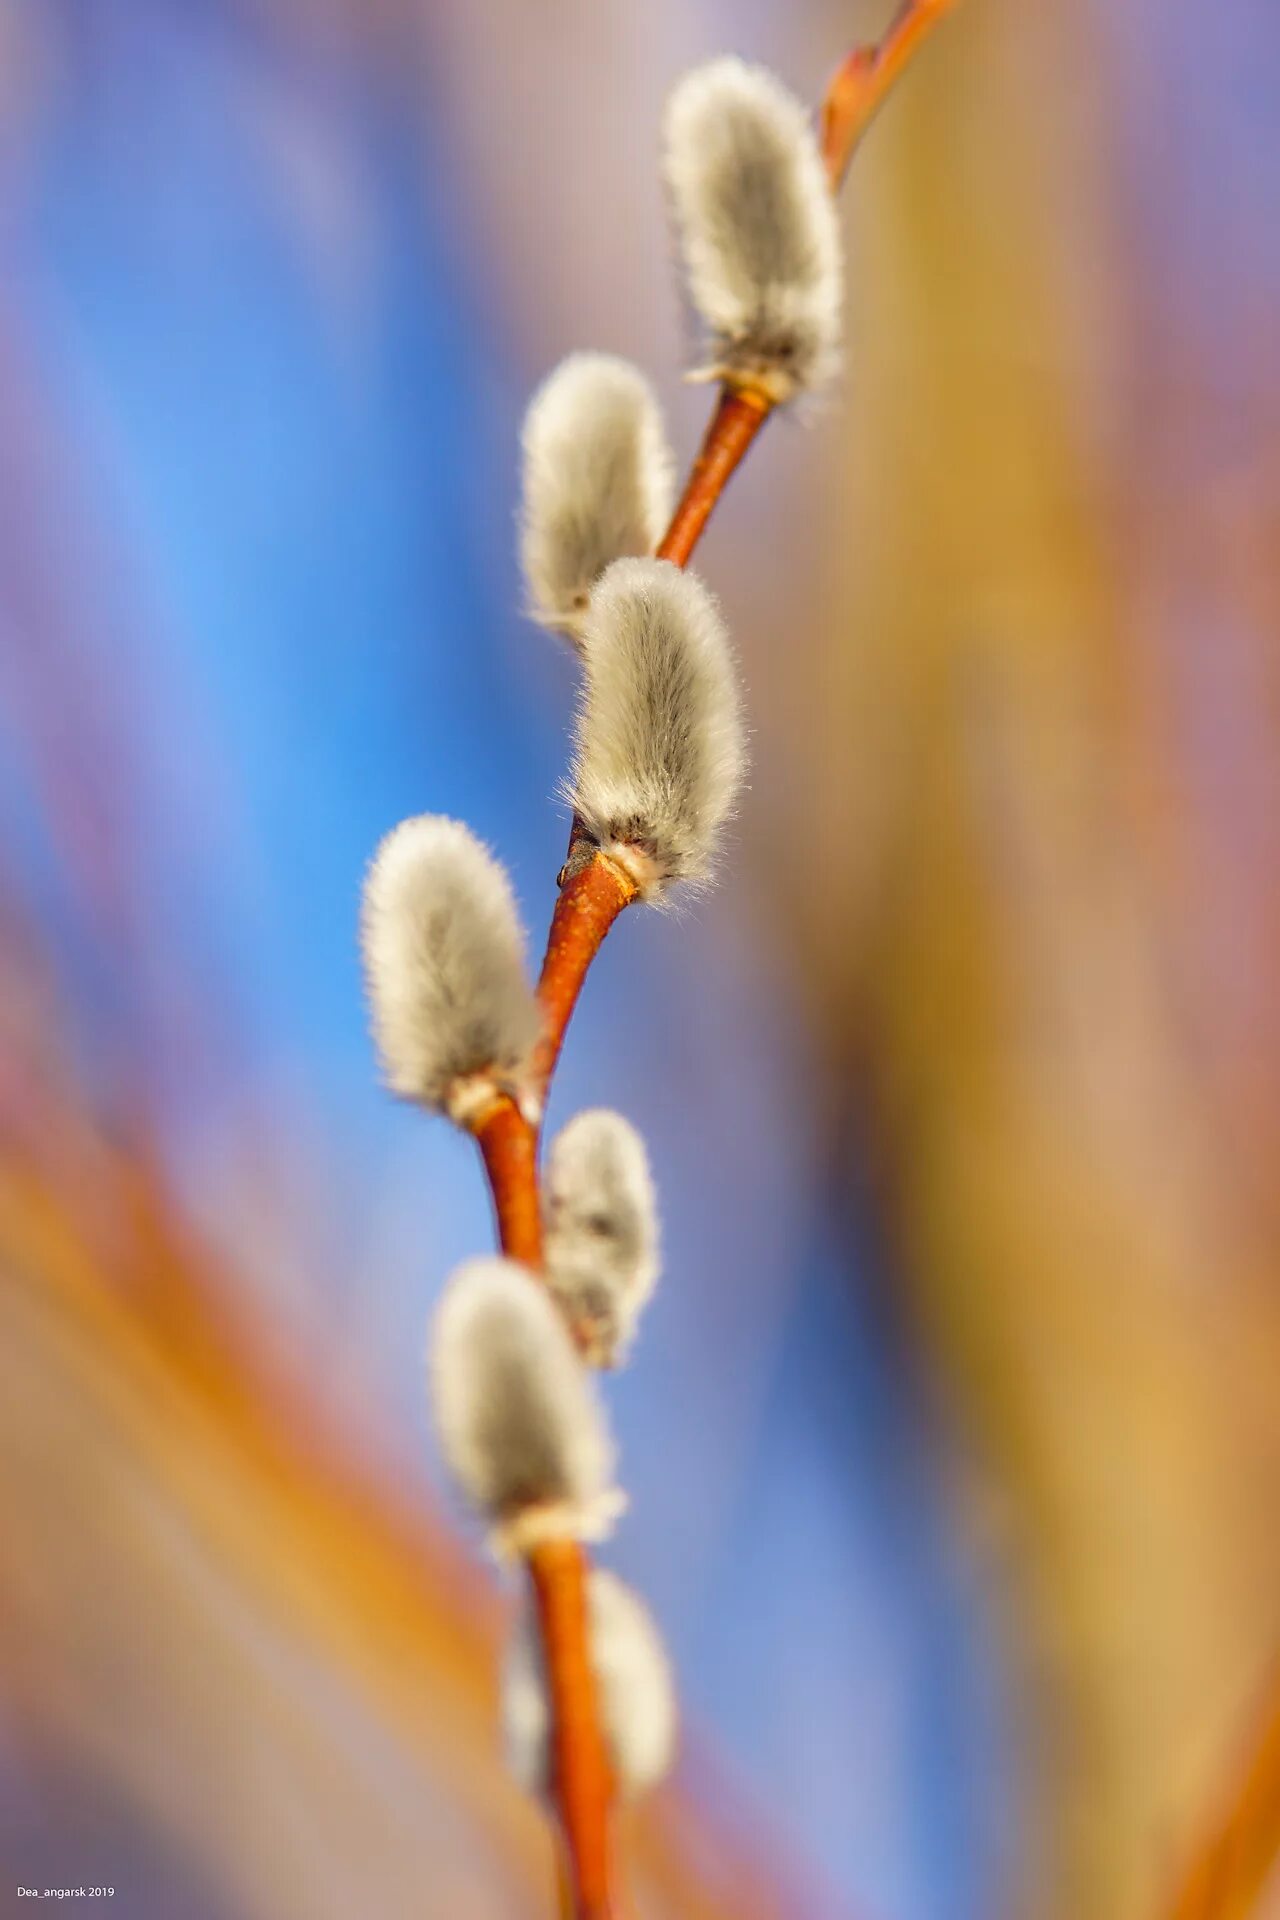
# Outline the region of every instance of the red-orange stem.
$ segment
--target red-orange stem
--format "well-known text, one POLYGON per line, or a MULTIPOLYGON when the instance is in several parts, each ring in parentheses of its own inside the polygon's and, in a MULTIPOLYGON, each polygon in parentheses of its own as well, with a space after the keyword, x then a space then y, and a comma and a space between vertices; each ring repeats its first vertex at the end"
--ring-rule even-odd
POLYGON ((1232 1796, 1226 1817, 1216 1826, 1189 1865, 1169 1912, 1170 1920, 1243 1920, 1256 1909, 1280 1860, 1280 1695, 1277 1691, 1255 1749, 1232 1796))
POLYGON ((535 1057, 535 1084, 539 1093, 544 1092, 554 1072, 568 1024, 590 966, 618 915, 636 896, 636 888, 623 871, 604 855, 596 853, 577 864, 581 841, 570 842, 570 855, 552 918, 538 992, 545 1019, 544 1038, 535 1057))
POLYGON ((542 1259, 542 1229, 537 1177, 537 1133, 511 1099, 500 1098, 474 1128, 492 1196, 500 1246, 505 1255, 538 1268, 542 1259))
POLYGON ((715 506, 772 408, 770 400, 754 391, 739 391, 727 386, 723 389, 668 531, 657 550, 657 557, 685 567, 715 506))
POLYGON ((608 1920, 612 1911, 608 1813, 613 1786, 598 1715, 595 1678, 589 1659, 587 1556, 577 1541, 555 1540, 536 1546, 526 1558, 544 1655, 551 1709, 551 1785, 561 1827, 566 1867, 576 1920, 608 1920))
POLYGON ((830 83, 821 110, 819 139, 831 186, 839 187, 853 154, 880 106, 918 49, 940 20, 958 4, 958 0, 905 0, 879 44, 857 48, 837 70, 830 83))

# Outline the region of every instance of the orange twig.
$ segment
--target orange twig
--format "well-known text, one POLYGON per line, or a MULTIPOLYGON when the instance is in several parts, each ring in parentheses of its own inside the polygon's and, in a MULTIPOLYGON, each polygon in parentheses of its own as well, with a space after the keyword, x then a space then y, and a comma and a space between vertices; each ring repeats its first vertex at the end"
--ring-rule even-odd
MULTIPOLYGON (((594 1674, 590 1665, 586 1589, 588 1566, 585 1551, 574 1541, 539 1544, 527 1557, 545 1662, 552 1721, 552 1788, 564 1843, 567 1884, 575 1920, 611 1920, 609 1825, 612 1783, 598 1715, 594 1674)), ((623 871, 583 839, 576 822, 551 923, 538 991, 546 1018, 545 1035, 534 1062, 535 1092, 544 1098, 588 969, 615 919, 636 895, 623 871)), ((821 146, 833 190, 880 104, 927 34, 957 0, 907 0, 878 47, 858 49, 836 72, 821 110, 821 146)), ((723 385, 711 421, 657 556, 685 567, 725 487, 774 408, 767 395, 723 385)), ((503 1098, 475 1128, 493 1197, 502 1251, 537 1268, 542 1254, 537 1168, 538 1131, 511 1101, 503 1098)))
POLYGON ((857 48, 837 70, 830 83, 821 110, 819 140, 832 189, 839 186, 855 150, 885 98, 929 34, 959 0, 905 0, 879 44, 857 48))
POLYGON ((725 385, 670 525, 656 556, 685 567, 716 503, 772 408, 772 401, 754 390, 739 391, 725 385))
POLYGON ((580 860, 579 851, 588 849, 589 843, 576 838, 572 842, 553 916, 538 991, 546 1022, 544 1037, 534 1061, 536 1089, 543 1094, 554 1071, 567 1027, 588 970, 615 919, 636 896, 636 886, 615 863, 597 851, 580 860))
POLYGON ((503 1254, 537 1268, 542 1260, 542 1231, 537 1176, 537 1132, 510 1098, 504 1096, 494 1103, 474 1129, 492 1195, 500 1244, 503 1254))
POLYGON ((1169 1912, 1169 1920, 1241 1920, 1254 1911, 1280 1858, 1280 1698, 1278 1694, 1226 1818, 1217 1826, 1189 1865, 1169 1912))
POLYGON ((561 1826, 575 1920, 609 1920, 611 1910, 608 1818, 612 1784, 597 1711, 595 1678, 588 1655, 587 1558, 577 1542, 556 1539, 533 1548, 527 1560, 544 1655, 552 1717, 551 1784, 561 1826))
MULTIPOLYGON (((534 1061, 534 1089, 540 1097, 549 1082, 585 975, 615 918, 635 896, 635 886, 614 863, 598 853, 582 862, 564 879, 555 908, 538 992, 546 1017, 545 1031, 534 1061)), ((502 1095, 473 1126, 493 1200, 498 1238, 503 1254, 538 1269, 542 1260, 542 1233, 537 1171, 538 1131, 512 1099, 502 1095)))

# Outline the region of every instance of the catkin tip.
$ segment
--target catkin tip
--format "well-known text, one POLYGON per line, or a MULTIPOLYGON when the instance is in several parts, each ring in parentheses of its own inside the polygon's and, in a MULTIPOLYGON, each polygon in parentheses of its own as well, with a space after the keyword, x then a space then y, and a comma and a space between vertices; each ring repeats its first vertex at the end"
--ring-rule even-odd
POLYGON ((602 1108, 576 1114, 555 1138, 549 1150, 545 1181, 545 1264, 547 1280, 591 1365, 613 1367, 625 1357, 640 1313, 652 1294, 659 1268, 657 1205, 646 1150, 640 1134, 620 1115, 602 1108))

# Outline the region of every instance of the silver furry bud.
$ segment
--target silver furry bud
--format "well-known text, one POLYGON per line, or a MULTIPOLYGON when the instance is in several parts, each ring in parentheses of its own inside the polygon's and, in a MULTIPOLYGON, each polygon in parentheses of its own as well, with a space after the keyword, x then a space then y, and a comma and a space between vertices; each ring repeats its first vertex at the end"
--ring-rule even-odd
POLYGON ((684 76, 669 98, 665 123, 665 173, 680 238, 691 302, 707 331, 713 361, 706 375, 756 387, 778 403, 824 382, 836 368, 841 328, 842 258, 836 209, 807 111, 773 74, 733 58, 721 58, 684 76))
POLYGON ((535 1276, 516 1262, 495 1257, 468 1261, 450 1279, 434 1318, 429 1354, 431 1398, 441 1448, 452 1475, 472 1506, 492 1523, 497 1546, 520 1552, 541 1538, 598 1538, 619 1508, 618 1496, 609 1487, 614 1451, 595 1389, 555 1303, 535 1276))
POLYGON ((440 816, 424 815, 401 822, 379 845, 365 882, 360 937, 373 1030, 385 1079, 394 1093, 463 1121, 470 1107, 513 1083, 540 1032, 540 1014, 525 972, 523 934, 506 871, 463 824, 440 816))
POLYGON ((746 756, 736 667, 716 601, 697 577, 656 558, 615 561, 594 592, 584 632, 585 683, 576 723, 575 754, 566 795, 592 838, 629 873, 644 898, 656 899, 672 881, 703 882, 709 879, 721 828, 730 813, 744 773, 746 756))

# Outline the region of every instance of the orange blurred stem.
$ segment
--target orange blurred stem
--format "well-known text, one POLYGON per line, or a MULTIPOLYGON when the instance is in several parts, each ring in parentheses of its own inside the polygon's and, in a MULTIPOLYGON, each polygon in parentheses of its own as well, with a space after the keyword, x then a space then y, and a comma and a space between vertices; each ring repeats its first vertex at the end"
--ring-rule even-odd
POLYGON ((1260 1908, 1280 1856, 1280 1690, 1273 1699, 1260 1738, 1230 1800, 1226 1814, 1214 1828, 1188 1866, 1168 1913, 1170 1920, 1243 1920, 1260 1908))
POLYGON ((559 1057, 565 1033, 589 968, 618 915, 636 896, 636 886, 619 866, 575 832, 552 919, 538 990, 546 1022, 544 1036, 534 1059, 535 1088, 540 1095, 545 1093, 559 1057))
POLYGON ((958 0, 905 0, 879 44, 857 48, 837 70, 830 83, 821 110, 819 137, 820 147, 833 190, 840 185, 856 147, 892 88, 934 27, 958 4, 958 0))
POLYGON ((575 1920, 609 1920, 612 1913, 609 1822, 612 1782, 600 1724, 595 1676, 589 1660, 587 1556, 579 1543, 559 1539, 536 1546, 526 1557, 544 1655, 551 1712, 550 1774, 552 1790, 562 1831, 567 1875, 575 1920))
POLYGON ((537 1132, 510 1098, 504 1096, 495 1103, 474 1128, 492 1197, 502 1253, 537 1269, 542 1259, 542 1228, 537 1176, 537 1132))
POLYGON ((681 567, 686 565, 714 508, 772 408, 771 400, 754 390, 737 390, 727 385, 721 388, 719 399, 670 526, 656 553, 658 558, 668 560, 681 567))

